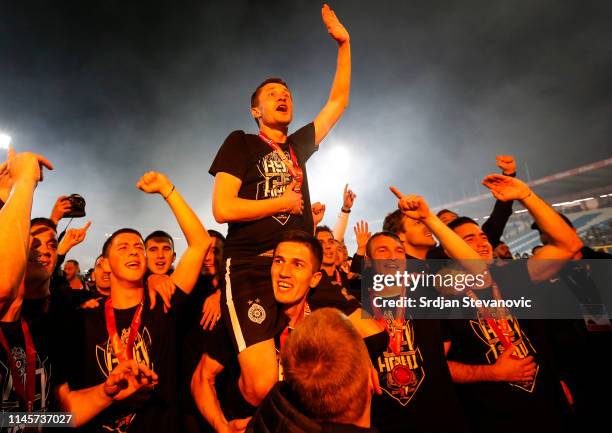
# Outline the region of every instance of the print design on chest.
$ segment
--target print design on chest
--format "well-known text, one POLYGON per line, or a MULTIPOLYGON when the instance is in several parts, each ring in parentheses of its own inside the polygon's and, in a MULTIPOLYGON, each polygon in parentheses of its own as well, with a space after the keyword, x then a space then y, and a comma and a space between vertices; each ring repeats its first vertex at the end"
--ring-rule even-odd
MULTIPOLYGON (((48 363, 48 357, 41 361, 38 352, 36 356, 38 367, 35 372, 36 383, 34 399, 34 411, 46 411, 50 385, 49 381, 51 372, 48 363)), ((14 393, 16 399, 10 400, 10 395, 13 388, 13 379, 11 375, 9 366, 0 361, 0 380, 2 395, 2 402, 0 406, 0 410, 3 412, 17 411, 20 406, 20 402, 14 393)), ((21 347, 12 347, 11 351, 14 358, 22 381, 26 370, 26 351, 21 347)))
MULTIPOLYGON (((292 178, 286 167, 276 152, 272 151, 261 158, 258 163, 258 169, 263 180, 258 183, 256 199, 259 200, 263 199, 276 198, 281 197, 290 181, 291 182, 292 178)), ((284 226, 292 216, 287 213, 280 213, 271 217, 284 226)), ((285 152, 288 158, 291 156, 285 152)))
MULTIPOLYGON (((133 347, 133 359, 139 363, 145 365, 152 370, 154 370, 153 362, 150 356, 151 352, 152 340, 148 329, 145 325, 141 331, 137 332, 133 347)), ((107 377, 114 368, 119 364, 119 360, 114 353, 110 338, 107 338, 104 344, 96 346, 96 356, 100 370, 107 377)), ((127 345, 127 341, 129 336, 130 327, 121 330, 121 340, 124 346, 127 345)))
MULTIPOLYGON (((498 327, 506 336, 511 343, 517 343, 517 348, 516 353, 520 359, 530 356, 535 356, 536 352, 527 336, 521 330, 518 320, 509 314, 506 319, 498 320, 498 327)), ((478 321, 471 320, 470 322, 472 329, 478 338, 485 344, 488 349, 485 355, 486 359, 489 364, 494 364, 504 350, 504 346, 496 335, 495 331, 484 318, 479 318, 478 321)), ((509 382, 510 385, 530 393, 534 391, 540 365, 536 363, 536 369, 533 380, 520 382, 509 382)))
MULTIPOLYGON (((421 352, 415 341, 414 329, 412 320, 408 319, 403 328, 400 350, 397 354, 388 348, 377 360, 380 385, 384 392, 404 406, 408 404, 416 393, 423 382, 425 378, 425 372, 423 366, 423 360, 421 352)), ((386 320, 392 322, 392 316, 388 317, 385 315, 386 320)))

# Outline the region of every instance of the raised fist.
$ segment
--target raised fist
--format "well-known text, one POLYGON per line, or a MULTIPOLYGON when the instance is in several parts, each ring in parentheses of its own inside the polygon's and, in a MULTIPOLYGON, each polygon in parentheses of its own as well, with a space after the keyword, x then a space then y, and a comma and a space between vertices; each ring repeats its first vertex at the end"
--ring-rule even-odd
POLYGON ((172 192, 173 186, 165 175, 161 173, 153 171, 151 171, 144 174, 138 182, 136 186, 141 190, 147 193, 160 193, 165 199, 172 192))
POLYGON ((496 160, 497 166, 501 169, 503 174, 507 176, 511 175, 516 173, 516 166, 515 161, 513 156, 509 155, 497 155, 496 160))
POLYGON ((324 216, 326 208, 324 204, 321 204, 320 202, 316 202, 312 204, 311 208, 314 226, 315 227, 321 222, 324 216))

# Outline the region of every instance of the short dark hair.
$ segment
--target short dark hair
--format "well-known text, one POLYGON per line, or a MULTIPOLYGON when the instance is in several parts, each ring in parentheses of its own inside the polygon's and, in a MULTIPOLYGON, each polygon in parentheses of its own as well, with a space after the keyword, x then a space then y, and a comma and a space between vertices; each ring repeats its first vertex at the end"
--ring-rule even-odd
POLYGON ((383 226, 382 228, 384 232, 391 232, 397 235, 404 232, 404 228, 403 221, 405 217, 399 208, 386 216, 383 222, 383 226))
POLYGON ((130 228, 121 228, 113 233, 108 237, 104 243, 102 251, 102 256, 106 258, 108 254, 111 244, 114 238, 121 234, 128 233, 134 234, 140 237, 144 245, 144 241, 141 234, 137 230, 130 228))
POLYGON ((74 266, 80 267, 79 263, 78 261, 73 259, 68 259, 70 260, 66 260, 65 263, 72 263, 76 265, 74 266))
POLYGON ((446 209, 442 209, 436 213, 436 216, 439 217, 444 213, 450 213, 456 216, 458 216, 458 214, 457 213, 445 208, 446 209))
POLYGON ((324 225, 320 225, 315 228, 315 237, 321 232, 328 232, 332 235, 332 239, 333 237, 335 240, 333 232, 330 228, 329 226, 324 225))
POLYGON ((456 219, 448 224, 448 226, 451 230, 455 230, 458 227, 465 224, 474 224, 479 227, 481 226, 476 222, 476 221, 469 217, 465 216, 461 216, 456 219))
POLYGON ((222 241, 223 242, 225 242, 226 238, 219 232, 215 230, 211 229, 210 229, 207 231, 210 237, 213 237, 218 239, 222 241))
POLYGON ((396 233, 389 231, 384 231, 383 229, 383 231, 375 233, 369 238, 367 243, 366 246, 366 255, 371 258, 371 245, 373 240, 378 237, 384 236, 389 237, 395 240, 401 244, 402 245, 404 244, 403 243, 400 238, 396 233))
POLYGON ((56 234, 57 232, 57 226, 51 219, 43 217, 37 217, 30 220, 30 227, 34 227, 36 225, 42 225, 49 228, 55 232, 56 234))
POLYGON ((259 103, 258 99, 261 89, 266 85, 271 83, 275 83, 280 84, 284 86, 288 89, 288 85, 282 78, 276 77, 270 77, 265 80, 259 84, 251 96, 251 108, 255 107, 259 103))
POLYGON ((323 250, 319 241, 312 235, 302 230, 290 230, 283 233, 275 248, 276 249, 280 243, 287 242, 292 242, 302 244, 308 247, 315 261, 313 267, 314 271, 319 271, 323 256, 323 250))
POLYGON ((147 236, 144 240, 145 245, 150 239, 155 238, 168 238, 174 250, 174 241, 171 235, 168 233, 164 231, 160 230, 156 230, 147 236))

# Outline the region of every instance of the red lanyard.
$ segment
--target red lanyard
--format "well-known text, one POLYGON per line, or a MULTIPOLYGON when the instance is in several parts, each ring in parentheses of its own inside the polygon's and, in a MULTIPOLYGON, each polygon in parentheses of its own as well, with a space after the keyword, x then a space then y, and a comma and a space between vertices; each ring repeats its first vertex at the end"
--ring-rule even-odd
POLYGON ((5 336, 0 327, 0 342, 6 351, 13 383, 13 387, 18 396, 22 399, 25 404, 28 412, 32 413, 35 393, 36 354, 36 352, 29 328, 25 320, 21 317, 21 323, 26 349, 26 366, 25 385, 21 380, 17 366, 5 336))
POLYGON ((388 349, 398 357, 401 351, 402 334, 406 324, 405 311, 405 307, 398 307, 390 325, 389 320, 385 318, 379 307, 375 307, 373 301, 373 295, 371 295, 371 304, 373 307, 375 319, 384 326, 389 336, 389 342, 388 349))
MULTIPOLYGON (((503 318, 497 319, 494 318, 487 309, 481 309, 482 313, 486 322, 493 331, 505 349, 509 349, 512 344, 508 336, 510 329, 507 319, 503 318), (501 329, 498 323, 498 319, 502 325, 501 329)), ((475 300, 478 300, 478 298, 474 292, 474 291, 470 289, 466 292, 469 297, 475 300)))
POLYGON ((133 318, 130 326, 130 330, 126 346, 124 347, 120 337, 117 333, 114 310, 110 296, 105 303, 105 315, 107 331, 109 336, 114 353, 120 362, 133 359, 133 347, 137 333, 140 327, 143 307, 143 303, 140 303, 133 318))
POLYGON ((288 159, 285 153, 276 142, 268 137, 262 132, 260 132, 259 137, 275 151, 291 175, 297 182, 295 190, 296 192, 300 192, 303 181, 303 170, 299 166, 296 156, 291 145, 289 145, 289 149, 291 160, 288 159))

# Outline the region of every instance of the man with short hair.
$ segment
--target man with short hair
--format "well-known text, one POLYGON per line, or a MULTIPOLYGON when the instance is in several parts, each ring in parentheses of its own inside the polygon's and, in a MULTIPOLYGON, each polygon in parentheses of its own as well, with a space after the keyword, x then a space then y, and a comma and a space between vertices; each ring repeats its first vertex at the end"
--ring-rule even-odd
POLYGON ((293 104, 292 95, 286 83, 280 78, 267 79, 256 88, 251 97, 251 113, 259 129, 259 135, 246 134, 242 131, 234 131, 225 140, 208 172, 215 177, 213 196, 213 214, 218 223, 229 223, 225 249, 226 285, 222 298, 223 316, 239 358, 242 373, 239 382, 240 389, 246 400, 255 405, 259 403, 274 384, 278 375, 273 340, 279 318, 276 303, 272 295, 269 272, 272 250, 284 231, 298 229, 313 233, 313 224, 305 164, 343 113, 349 101, 351 67, 349 34, 328 6, 323 5, 322 18, 331 36, 338 43, 338 57, 336 73, 328 101, 313 122, 289 135, 288 128, 293 116, 293 104))
POLYGON ((69 285, 72 290, 84 290, 85 287, 81 278, 80 271, 80 267, 78 261, 70 259, 65 261, 63 270, 66 279, 69 285))
POLYGON ((281 359, 285 380, 277 384, 262 403, 247 429, 248 433, 281 433, 289 431, 296 433, 332 432, 357 433, 376 432, 371 428, 370 407, 372 395, 377 390, 377 379, 363 341, 349 320, 336 309, 324 308, 314 312, 295 328, 287 340, 281 352, 281 359))
POLYGON ((147 268, 152 274, 161 275, 167 275, 170 271, 173 264, 176 258, 176 254, 174 250, 174 241, 171 235, 164 231, 160 230, 156 230, 150 234, 145 239, 145 246, 147 254, 147 268))
POLYGON ((107 239, 103 247, 102 268, 110 274, 110 295, 101 307, 80 311, 80 315, 63 335, 67 348, 59 352, 64 355, 61 376, 64 382, 57 390, 64 409, 73 413, 75 426, 84 426, 87 431, 105 431, 114 430, 136 432, 174 432, 180 429, 180 419, 177 415, 177 367, 176 328, 181 306, 195 285, 203 258, 209 245, 208 235, 197 216, 184 200, 173 184, 161 173, 147 172, 136 186, 146 193, 157 193, 162 196, 173 212, 185 236, 188 246, 171 277, 171 281, 177 289, 172 298, 172 307, 166 314, 160 302, 151 310, 149 297, 145 295, 146 251, 144 241, 138 231, 127 228, 116 231, 107 239))
MULTIPOLYGON (((521 431, 563 431, 568 409, 550 352, 547 332, 541 320, 519 320, 507 311, 481 308, 474 310, 474 320, 450 320, 448 324, 451 340, 447 346, 449 367, 454 381, 461 384, 460 390, 462 401, 470 402, 464 406, 475 432, 489 432, 493 423, 500 432, 516 432, 517 424, 508 420, 511 414, 521 413, 526 421, 521 427, 521 431)), ((483 182, 498 200, 518 200, 533 216, 552 241, 527 260, 505 261, 502 266, 492 265, 493 249, 486 235, 476 222, 466 217, 459 217, 448 226, 465 241, 487 265, 491 278, 487 286, 475 287, 466 293, 472 299, 502 299, 505 291, 513 289, 513 296, 524 294, 529 300, 538 290, 533 283, 545 281, 557 274, 582 246, 580 239, 553 209, 541 199, 522 181, 508 176, 488 175, 483 182)))

